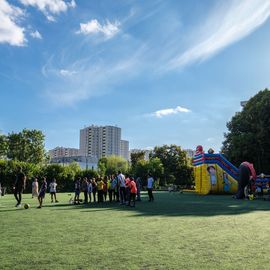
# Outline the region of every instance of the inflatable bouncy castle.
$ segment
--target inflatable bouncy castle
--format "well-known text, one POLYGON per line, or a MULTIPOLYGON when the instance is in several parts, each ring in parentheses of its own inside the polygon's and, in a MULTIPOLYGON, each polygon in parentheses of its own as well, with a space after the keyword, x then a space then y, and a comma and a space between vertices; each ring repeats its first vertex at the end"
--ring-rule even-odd
POLYGON ((209 149, 208 153, 204 153, 202 145, 196 148, 196 153, 193 159, 195 182, 196 191, 200 194, 207 194, 211 193, 218 194, 225 194, 227 193, 232 194, 237 192, 238 182, 238 169, 233 165, 221 154, 214 154, 213 149, 209 149))

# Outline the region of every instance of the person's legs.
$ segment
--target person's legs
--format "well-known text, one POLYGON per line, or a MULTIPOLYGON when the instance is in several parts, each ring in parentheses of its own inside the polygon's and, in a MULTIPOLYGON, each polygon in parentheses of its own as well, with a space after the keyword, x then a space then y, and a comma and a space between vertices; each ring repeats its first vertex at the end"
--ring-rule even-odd
POLYGON ((19 204, 19 199, 17 194, 18 192, 16 188, 14 190, 14 196, 17 202, 16 206, 20 205, 19 204))
POLYGON ((19 190, 18 197, 18 202, 19 206, 21 204, 22 194, 21 196, 22 192, 20 191, 19 190))
POLYGON ((89 202, 90 204, 92 200, 91 196, 92 198, 91 193, 91 192, 87 195, 89 195, 89 202))
POLYGON ((153 190, 152 188, 151 191, 151 200, 154 201, 153 190))
POLYGON ((148 188, 147 190, 148 192, 149 201, 151 201, 151 189, 148 188))
POLYGON ((88 192, 86 191, 84 191, 84 203, 87 203, 88 201, 88 192))
POLYGON ((96 202, 96 191, 93 191, 93 201, 96 202))
POLYGON ((132 205, 131 206, 135 207, 136 195, 136 193, 132 193, 131 195, 132 199, 132 205))
POLYGON ((52 192, 50 193, 51 197, 51 203, 53 203, 53 193, 52 192))
POLYGON ((56 197, 56 193, 55 191, 54 196, 55 201, 57 204, 58 201, 56 197))

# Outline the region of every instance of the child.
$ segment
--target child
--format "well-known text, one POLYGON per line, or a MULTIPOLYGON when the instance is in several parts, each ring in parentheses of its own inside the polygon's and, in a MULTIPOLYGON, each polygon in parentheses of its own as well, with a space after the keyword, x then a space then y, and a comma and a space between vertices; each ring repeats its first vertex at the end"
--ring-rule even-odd
POLYGON ((93 197, 93 201, 96 202, 96 198, 97 188, 97 184, 95 180, 95 178, 93 178, 92 183, 92 189, 93 197))
POLYGON ((42 208, 42 204, 45 197, 45 195, 47 188, 47 184, 46 177, 43 177, 43 181, 40 189, 38 197, 39 205, 37 208, 42 208))
POLYGON ((91 178, 88 182, 88 189, 89 203, 91 203, 92 198, 91 197, 93 196, 91 196, 93 189, 92 182, 91 178))
POLYGON ((75 182, 75 191, 74 204, 80 204, 79 197, 80 197, 81 183, 80 184, 81 178, 78 178, 75 182))
POLYGON ((32 198, 37 197, 38 197, 38 192, 39 194, 38 190, 39 186, 38 188, 38 182, 37 178, 35 178, 32 184, 32 198))
POLYGON ((98 197, 98 203, 101 202, 103 202, 103 189, 104 183, 101 178, 100 178, 97 183, 98 197))
POLYGON ((86 177, 84 177, 82 185, 82 189, 84 193, 84 204, 87 204, 88 202, 88 181, 86 177))
POLYGON ((58 200, 56 198, 56 189, 57 185, 55 177, 51 183, 50 183, 49 187, 50 187, 51 203, 53 203, 53 196, 56 204, 57 202, 58 204, 58 200))
POLYGON ((104 182, 103 187, 103 191, 104 201, 106 202, 107 197, 108 187, 107 177, 106 176, 104 182))
POLYGON ((129 206, 134 207, 135 207, 136 196, 137 192, 136 181, 135 183, 133 176, 132 178, 131 176, 129 185, 130 189, 129 205, 129 206), (131 203, 132 201, 132 205, 131 203))

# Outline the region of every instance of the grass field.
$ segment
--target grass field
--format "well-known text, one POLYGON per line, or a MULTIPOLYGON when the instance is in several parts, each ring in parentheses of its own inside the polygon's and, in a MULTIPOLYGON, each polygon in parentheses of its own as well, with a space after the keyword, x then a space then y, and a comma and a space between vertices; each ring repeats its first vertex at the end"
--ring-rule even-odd
POLYGON ((53 269, 201 269, 270 269, 270 201, 235 201, 229 196, 201 196, 193 194, 185 194, 161 192, 155 193, 156 201, 150 204, 144 194, 143 201, 137 204, 135 209, 110 203, 73 206, 68 204, 69 194, 59 194, 60 204, 51 204, 48 194, 43 209, 36 209, 37 200, 28 195, 23 195, 23 201, 31 204, 31 209, 16 209, 14 197, 10 195, 0 198, 0 269, 53 269))

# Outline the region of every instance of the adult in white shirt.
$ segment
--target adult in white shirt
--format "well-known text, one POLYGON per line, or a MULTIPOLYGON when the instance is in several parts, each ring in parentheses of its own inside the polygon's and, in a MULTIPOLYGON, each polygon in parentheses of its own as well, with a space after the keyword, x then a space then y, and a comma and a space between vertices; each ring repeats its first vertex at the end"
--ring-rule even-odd
POLYGON ((53 196, 56 204, 57 202, 58 204, 58 201, 56 197, 56 188, 57 186, 56 179, 52 179, 54 180, 50 183, 49 187, 50 189, 51 199, 51 203, 53 203, 53 196))
POLYGON ((125 204, 126 200, 126 191, 125 176, 120 172, 122 171, 118 171, 118 176, 117 176, 119 184, 120 190, 119 189, 120 193, 120 204, 125 204))
POLYGON ((149 202, 154 201, 153 190, 154 179, 153 178, 151 175, 148 175, 147 183, 147 187, 149 199, 149 202))

